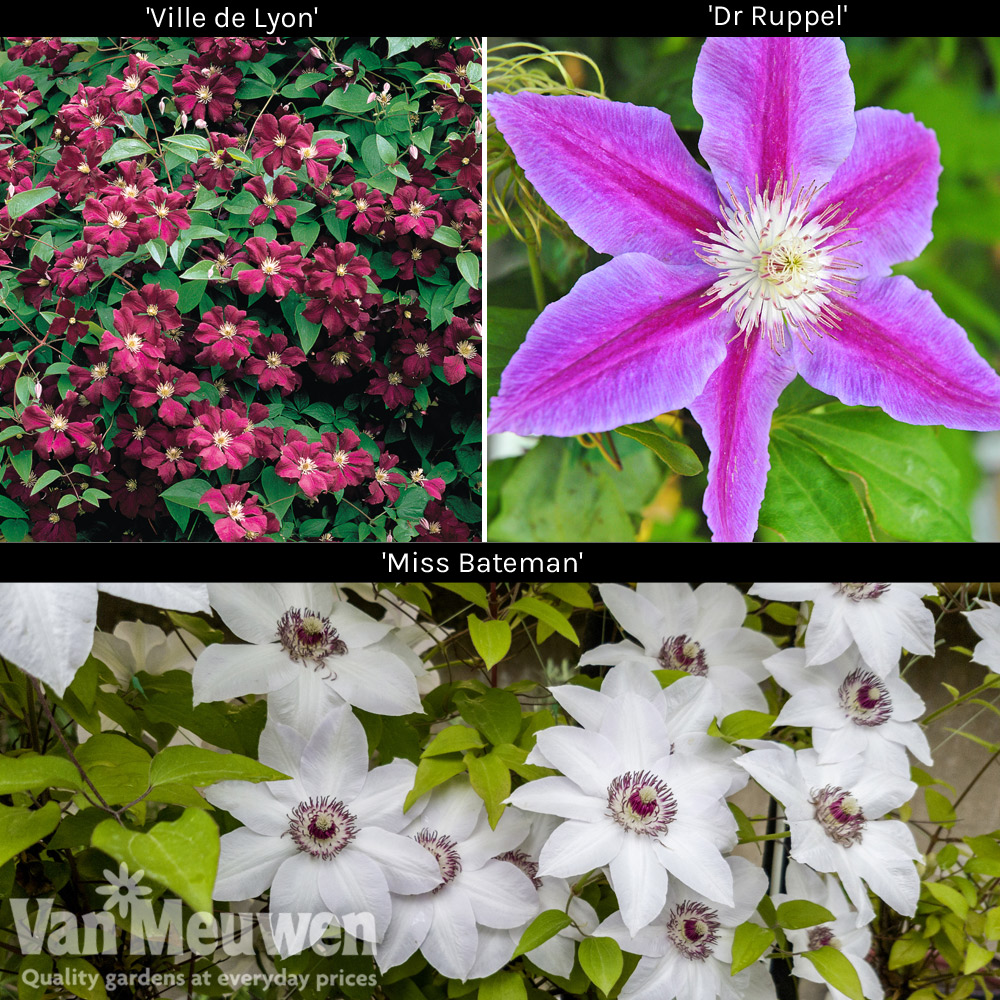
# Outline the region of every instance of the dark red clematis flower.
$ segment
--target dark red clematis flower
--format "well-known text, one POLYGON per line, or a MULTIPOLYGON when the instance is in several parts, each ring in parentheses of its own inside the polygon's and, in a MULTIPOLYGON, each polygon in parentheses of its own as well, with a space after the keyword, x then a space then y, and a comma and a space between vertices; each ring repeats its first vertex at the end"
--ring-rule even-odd
POLYGON ((105 94, 111 98, 112 103, 116 110, 132 115, 140 115, 145 98, 156 93, 159 87, 153 73, 158 67, 132 53, 122 79, 110 76, 105 87, 105 94))
POLYGON ((291 114, 282 116, 280 120, 270 114, 264 114, 258 119, 253 132, 254 144, 251 155, 256 159, 262 158, 264 169, 270 174, 274 174, 278 167, 284 165, 295 171, 302 166, 302 156, 298 147, 310 145, 311 132, 307 132, 298 116, 291 114))
POLYGON ((187 409, 179 398, 193 393, 201 389, 201 382, 197 375, 162 363, 156 370, 143 372, 131 394, 129 402, 134 407, 152 407, 159 403, 158 417, 169 426, 177 426, 187 415, 187 409))
POLYGON ((436 166, 450 174, 456 175, 460 186, 471 192, 475 190, 481 181, 482 174, 481 163, 481 151, 474 134, 470 134, 463 139, 449 139, 450 152, 438 157, 436 166))
POLYGON ((233 36, 229 37, 199 36, 193 38, 196 50, 201 54, 227 66, 242 61, 259 62, 267 53, 268 43, 273 42, 281 43, 279 38, 233 36))
POLYGON ((146 192, 139 204, 139 210, 142 216, 139 225, 139 242, 145 242, 159 237, 169 246, 175 242, 180 231, 191 228, 191 220, 186 208, 190 199, 181 192, 168 192, 159 187, 154 187, 146 192))
POLYGON ((101 193, 103 195, 119 195, 128 199, 130 204, 140 199, 150 189, 157 185, 156 177, 148 167, 140 169, 138 164, 134 161, 120 161, 116 166, 116 172, 110 179, 101 193))
POLYGON ((227 75, 221 72, 211 72, 205 75, 190 64, 186 64, 173 82, 175 96, 174 103, 178 109, 199 121, 220 122, 232 112, 237 84, 227 75))
POLYGON ((39 64, 50 68, 57 73, 64 69, 71 59, 80 50, 76 44, 65 43, 58 37, 24 36, 8 36, 9 41, 17 43, 8 50, 8 58, 13 59, 20 59, 27 65, 39 64))
POLYGON ((399 277, 405 280, 413 280, 415 273, 427 278, 434 273, 441 261, 441 254, 428 239, 414 239, 406 235, 397 237, 397 245, 400 249, 393 253, 391 257, 392 264, 399 268, 399 277))
POLYGON ((49 265, 38 256, 32 259, 29 269, 18 274, 17 279, 22 287, 25 301, 38 310, 43 302, 53 297, 53 279, 49 269, 49 265))
POLYGON ((392 471, 399 462, 399 457, 383 452, 378 464, 374 469, 374 477, 369 487, 367 502, 373 504, 386 502, 393 503, 398 499, 400 487, 405 485, 407 481, 405 476, 401 473, 392 471))
POLYGON ((111 99, 103 95, 98 88, 85 88, 81 85, 80 92, 75 100, 63 105, 61 110, 68 124, 77 134, 78 141, 85 143, 94 143, 106 149, 114 142, 115 128, 124 128, 125 122, 112 103, 111 99), (87 96, 81 94, 85 90, 92 91, 87 96))
POLYGON ((178 329, 181 325, 181 318, 177 306, 179 294, 172 289, 164 289, 157 283, 150 283, 127 293, 122 300, 121 308, 132 314, 136 329, 149 337, 168 330, 178 329))
POLYGON ((287 395, 298 388, 302 381, 301 375, 293 371, 293 367, 305 363, 306 357, 300 348, 288 345, 288 338, 278 333, 269 338, 260 334, 254 339, 253 348, 258 357, 251 357, 243 364, 246 373, 257 377, 260 390, 268 390, 277 386, 282 395, 287 395))
POLYGON ((28 512, 32 522, 31 536, 34 541, 43 542, 74 542, 77 536, 75 520, 78 513, 79 503, 70 503, 62 507, 57 506, 63 497, 58 492, 46 491, 44 498, 40 497, 30 507, 28 512))
POLYGON ((470 528, 458 519, 444 504, 432 500, 426 506, 423 516, 416 526, 418 538, 414 541, 429 542, 462 542, 470 540, 470 528))
POLYGON ((110 494, 109 505, 127 518, 134 519, 139 517, 152 518, 156 516, 159 505, 159 491, 157 481, 153 473, 130 461, 126 461, 118 468, 111 471, 108 476, 107 489, 110 494))
POLYGON ((266 288, 269 294, 278 299, 283 298, 290 291, 301 291, 304 283, 303 260, 300 252, 301 242, 282 244, 277 241, 267 241, 260 237, 251 237, 245 244, 247 262, 254 265, 253 269, 242 271, 237 275, 239 290, 245 294, 257 293, 266 288))
POLYGON ((242 246, 230 237, 226 242, 225 247, 221 248, 214 241, 207 241, 200 246, 200 254, 202 258, 214 261, 218 266, 224 279, 229 279, 233 267, 238 263, 248 262, 242 246))
POLYGON ((446 483, 442 478, 427 478, 424 473, 422 468, 416 468, 411 473, 411 480, 413 484, 418 485, 426 491, 432 499, 441 500, 446 483))
POLYGON ((116 425, 119 429, 113 440, 114 446, 130 459, 140 459, 144 448, 145 439, 153 424, 154 415, 151 409, 140 409, 135 412, 134 418, 127 412, 119 412, 116 418, 116 425))
POLYGON ((326 452, 330 457, 333 466, 331 490, 335 492, 348 486, 356 486, 375 476, 373 459, 369 452, 360 446, 360 437, 348 428, 338 433, 326 432, 321 435, 321 441, 326 452))
POLYGON ((114 319, 115 333, 105 330, 100 343, 102 350, 116 349, 112 359, 111 369, 114 374, 120 375, 124 374, 127 379, 134 382, 141 375, 143 370, 153 370, 164 357, 164 349, 157 334, 153 333, 144 334, 130 310, 124 309, 114 310, 114 319))
POLYGON ((134 202, 120 196, 110 196, 102 200, 88 199, 83 210, 83 219, 90 224, 84 228, 84 239, 90 243, 101 243, 106 247, 110 256, 116 257, 138 247, 140 241, 137 209, 134 202))
POLYGON ((59 162, 55 165, 53 186, 64 195, 68 205, 76 205, 86 196, 103 190, 108 183, 106 174, 98 168, 103 152, 99 145, 92 143, 83 148, 73 145, 63 147, 59 162))
POLYGON ((384 222, 385 216, 384 206, 385 200, 381 192, 375 189, 369 189, 364 182, 356 182, 351 185, 351 199, 338 200, 336 212, 339 219, 352 218, 352 227, 358 234, 366 234, 377 229, 384 222))
POLYGON ((166 485, 171 484, 178 475, 182 479, 192 478, 197 471, 197 466, 186 455, 183 439, 186 435, 186 430, 182 428, 169 428, 157 423, 149 427, 142 444, 141 457, 142 465, 155 471, 162 482, 166 485))
POLYGON ((121 393, 121 380, 111 374, 108 353, 94 347, 84 346, 84 352, 91 363, 89 368, 71 364, 67 373, 73 385, 92 406, 98 406, 102 399, 116 399, 121 393))
POLYGON ((441 225, 443 220, 439 211, 431 208, 440 199, 427 188, 419 188, 408 185, 399 189, 391 198, 391 203, 396 214, 394 220, 396 234, 414 233, 418 237, 429 238, 437 227, 441 225))
POLYGON ((186 445, 197 453, 203 471, 209 471, 225 466, 231 469, 242 469, 250 459, 254 444, 253 434, 248 430, 248 421, 230 409, 210 408, 195 420, 195 426, 186 432, 186 445))
POLYGON ((371 381, 366 391, 367 394, 381 396, 386 407, 391 411, 408 404, 413 400, 413 390, 404 384, 404 374, 398 370, 390 370, 383 364, 377 362, 372 365, 377 375, 371 381))
POLYGON ((42 96, 35 81, 29 76, 22 74, 13 80, 7 81, 4 85, 4 89, 14 94, 18 104, 30 109, 30 107, 40 105, 42 101, 42 96))
POLYGON ((306 166, 307 175, 314 184, 320 186, 325 185, 330 173, 330 165, 344 151, 344 147, 330 137, 313 140, 314 126, 306 123, 302 128, 301 136, 296 142, 295 146, 306 166))
POLYGON ((6 183, 15 185, 25 178, 31 176, 34 168, 31 158, 31 151, 25 146, 19 144, 11 146, 4 150, 0 151, 0 180, 6 183))
POLYGON ((54 317, 49 328, 49 333, 52 338, 64 337, 68 344, 75 345, 79 339, 87 333, 87 324, 93 320, 94 311, 78 308, 69 298, 60 298, 57 304, 54 317))
POLYGON ((343 301, 360 297, 368 291, 367 277, 371 272, 370 263, 364 255, 357 254, 357 246, 352 243, 339 243, 334 247, 318 247, 313 254, 313 261, 309 266, 305 289, 310 297, 324 297, 332 301, 343 301))
POLYGON ((84 294, 92 283, 101 280, 104 276, 98 260, 108 257, 108 252, 102 247, 92 245, 82 240, 74 242, 66 251, 57 251, 50 267, 50 276, 61 296, 78 296, 84 294))
POLYGON ((93 421, 74 421, 73 417, 77 396, 76 392, 69 392, 60 406, 43 408, 37 405, 32 405, 25 408, 20 417, 22 426, 29 431, 40 431, 34 443, 34 450, 43 458, 63 459, 73 455, 76 450, 85 448, 88 442, 94 438, 96 433, 93 421))
POLYGON ((262 177, 253 177, 244 184, 244 190, 250 191, 262 204, 257 206, 249 216, 249 225, 255 226, 265 222, 273 211, 279 224, 288 229, 294 224, 297 214, 296 207, 279 204, 283 201, 292 197, 297 193, 298 187, 288 175, 280 175, 269 182, 262 177))
POLYGON ((252 540, 264 533, 279 528, 275 518, 275 527, 270 526, 267 512, 260 508, 261 499, 256 493, 247 497, 248 484, 229 484, 222 487, 208 490, 200 499, 200 503, 206 505, 213 512, 227 515, 215 521, 214 527, 216 534, 222 541, 233 542, 252 540))
POLYGON ((294 429, 289 429, 275 469, 278 476, 289 481, 297 481, 303 492, 308 496, 313 498, 324 492, 332 489, 335 468, 332 459, 324 450, 321 442, 309 442, 302 433, 294 429))
POLYGON ((457 119, 460 126, 464 128, 469 126, 476 114, 475 107, 481 100, 481 92, 470 86, 461 86, 458 94, 451 90, 439 84, 442 92, 435 96, 432 107, 440 116, 443 121, 457 119))
POLYGON ((352 335, 340 337, 327 347, 319 351, 309 362, 311 370, 321 379, 334 384, 341 379, 346 378, 368 366, 371 361, 371 348, 374 342, 374 336, 356 330, 352 335))
POLYGON ((197 161, 192 167, 193 174, 205 188, 231 190, 235 175, 231 165, 237 163, 228 151, 232 149, 239 149, 243 143, 240 138, 212 132, 209 136, 212 151, 204 158, 197 161))
POLYGON ((431 374, 432 366, 442 364, 445 356, 444 344, 441 335, 426 331, 414 331, 411 335, 397 340, 394 345, 395 350, 403 356, 402 370, 407 379, 413 384, 421 382, 431 374))
POLYGON ((194 339, 207 346, 195 358, 200 364, 221 365, 227 369, 233 369, 250 354, 249 342, 260 335, 259 324, 254 320, 248 320, 246 312, 239 310, 233 305, 215 307, 204 314, 194 339))

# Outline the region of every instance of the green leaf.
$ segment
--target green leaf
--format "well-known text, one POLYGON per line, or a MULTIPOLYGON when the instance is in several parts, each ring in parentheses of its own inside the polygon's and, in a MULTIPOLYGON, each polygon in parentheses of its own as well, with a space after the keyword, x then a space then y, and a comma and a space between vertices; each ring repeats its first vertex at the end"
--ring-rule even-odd
POLYGON ((161 498, 191 509, 199 509, 201 498, 212 487, 210 483, 204 480, 190 479, 174 483, 160 494, 161 498))
POLYGON ((476 696, 464 691, 456 695, 456 704, 463 719, 484 735, 495 745, 515 742, 522 723, 521 706, 516 696, 511 692, 497 688, 489 688, 476 696))
POLYGON ((436 228, 431 237, 433 241, 445 246, 454 247, 459 247, 461 244, 461 235, 457 230, 450 226, 440 226, 436 228))
POLYGON ((161 239, 158 238, 147 242, 143 245, 142 249, 144 249, 149 253, 151 258, 157 265, 162 266, 165 262, 168 255, 168 249, 166 243, 161 239))
POLYGON ((629 424, 615 429, 617 433, 635 439, 651 450, 671 469, 680 475, 687 476, 697 475, 704 467, 692 449, 682 442, 670 437, 653 419, 639 424, 629 424))
POLYGON ((930 946, 930 942, 922 937, 902 937, 893 942, 889 957, 888 968, 894 970, 923 961, 930 946))
POLYGON ((102 157, 99 165, 103 165, 148 154, 154 151, 144 140, 136 138, 124 138, 116 141, 102 157))
POLYGON ((18 854, 55 830, 59 823, 61 815, 59 805, 51 800, 39 809, 33 810, 26 807, 0 805, 0 866, 18 854))
POLYGON ((422 516, 429 500, 429 494, 420 485, 413 485, 403 490, 393 507, 397 519, 401 521, 416 521, 422 516))
POLYGON ((56 190, 51 187, 41 187, 16 194, 7 201, 6 205, 10 219, 18 218, 57 194, 56 190))
POLYGON ((478 1000, 527 1000, 527 993, 524 976, 519 972, 513 972, 497 971, 479 983, 478 1000))
POLYGON ((731 974, 733 975, 757 961, 771 945, 773 940, 773 933, 768 929, 750 922, 746 922, 736 927, 733 940, 731 974))
POLYGON ((386 40, 388 44, 387 58, 390 59, 394 56, 418 47, 432 39, 428 37, 392 36, 386 36, 386 40))
POLYGON ((743 710, 729 715, 722 719, 719 729, 724 737, 730 742, 741 739, 759 739, 773 727, 776 716, 749 710, 743 710))
POLYGON ((51 973, 53 966, 53 960, 51 956, 45 954, 29 955, 24 956, 21 960, 19 968, 18 989, 18 1000, 39 1000, 47 994, 47 988, 44 981, 39 978, 51 973), (29 986, 28 983, 36 981, 35 973, 39 977, 37 984, 29 986), (28 976, 24 975, 30 971, 34 975, 28 976))
POLYGON ((80 774, 68 759, 55 756, 40 756, 33 754, 27 754, 17 757, 0 756, 0 795, 16 791, 39 791, 51 787, 58 787, 79 790, 81 786, 80 774))
POLYGON ((620 976, 623 968, 623 955, 617 942, 608 937, 589 937, 582 941, 579 948, 579 959, 581 967, 590 980, 604 993, 608 994, 620 976))
POLYGON ((422 752, 421 757, 429 757, 449 753, 463 753, 471 749, 479 749, 485 746, 477 731, 464 725, 449 725, 434 736, 429 744, 422 752))
POLYGON ((828 945, 816 950, 804 952, 804 957, 808 959, 827 983, 853 1000, 864 1000, 859 976, 849 959, 838 949, 828 945))
POLYGON ((109 1000, 103 976, 92 964, 82 957, 63 957, 56 958, 56 967, 58 972, 63 978, 66 990, 70 993, 85 1000, 109 1000))
POLYGON ((951 826, 957 819, 953 806, 946 796, 931 788, 925 788, 924 793, 929 819, 935 823, 946 826, 951 826))
POLYGON ((457 594, 470 603, 487 611, 489 610, 489 602, 486 590, 483 585, 474 583, 438 583, 437 586, 457 594))
POLYGON ((800 929, 834 921, 834 916, 827 908, 807 900, 789 900, 777 906, 777 920, 780 927, 788 929, 800 929))
POLYGON ((571 924, 570 918, 566 912, 556 909, 550 909, 542 912, 532 921, 524 931, 514 952, 512 958, 516 958, 535 949, 571 924))
POLYGON ((991 940, 995 940, 1000 939, 1000 906, 991 908, 985 915, 984 936, 991 940))
POLYGON ((470 251, 464 251, 455 256, 456 264, 460 273, 467 283, 473 288, 478 288, 479 284, 480 268, 478 256, 470 251))
POLYGON ((969 904, 963 895, 951 886, 936 882, 925 882, 924 885, 929 894, 937 901, 953 912, 963 921, 968 914, 969 904))
POLYGON ((0 495, 0 517, 20 519, 25 519, 29 516, 21 507, 7 497, 0 495))
POLYGON ((507 766, 494 751, 478 757, 468 753, 465 758, 471 785, 485 804, 490 825, 494 830, 505 808, 504 801, 510 794, 511 790, 510 772, 507 766))
POLYGON ((186 902, 195 911, 212 912, 212 893, 219 859, 219 832, 215 823, 207 813, 198 809, 186 809, 177 821, 156 823, 148 833, 126 829, 110 818, 95 827, 91 844, 120 862, 125 862, 132 871, 142 869, 147 877, 165 886, 186 902))
POLYGON ((256 782, 284 779, 289 777, 250 758, 237 754, 228 754, 193 746, 176 746, 165 748, 152 759, 149 771, 149 785, 154 786, 178 782, 200 787, 224 780, 238 780, 256 782))
POLYGON ((429 791, 467 769, 464 759, 442 756, 440 757, 425 757, 418 763, 414 786, 408 794, 404 802, 404 813, 408 810, 417 800, 429 791))
POLYGON ((319 236, 321 229, 319 222, 309 221, 294 223, 291 229, 291 234, 294 241, 302 242, 304 245, 301 249, 302 255, 307 255, 319 236))
POLYGON ((575 644, 579 645, 579 640, 575 631, 564 614, 551 605, 534 597, 526 596, 519 599, 509 606, 509 611, 516 611, 537 618, 540 622, 544 622, 557 632, 565 637, 575 644))
POLYGON ((180 274, 180 279, 193 280, 208 280, 221 278, 221 271, 218 264, 214 261, 208 260, 201 260, 196 263, 180 274))
POLYGON ((89 778, 108 804, 115 805, 130 803, 147 791, 150 754, 119 733, 100 732, 94 735, 77 749, 76 756, 89 778))
POLYGON ((508 622, 503 620, 483 620, 470 614, 467 618, 471 639, 477 652, 483 660, 487 669, 491 668, 505 657, 510 648, 512 639, 510 626, 508 622))
POLYGON ((994 951, 981 945, 974 941, 969 941, 966 947, 963 966, 963 975, 969 975, 990 964, 997 955, 994 951))
MULTIPOLYGON (((813 411, 775 417, 775 425, 821 456, 825 464, 857 484, 876 524, 889 535, 905 541, 971 541, 962 474, 941 440, 943 432, 939 428, 914 426, 897 422, 877 408, 849 407, 832 401, 813 411)), ((826 504, 822 495, 814 492, 818 505, 826 504)))

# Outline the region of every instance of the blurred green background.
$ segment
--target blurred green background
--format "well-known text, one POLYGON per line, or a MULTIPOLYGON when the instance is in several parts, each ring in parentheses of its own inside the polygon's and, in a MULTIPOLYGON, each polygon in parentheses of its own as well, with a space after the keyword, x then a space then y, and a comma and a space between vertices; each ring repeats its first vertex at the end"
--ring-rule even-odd
MULTIPOLYGON (((965 328, 978 351, 1000 370, 1000 37, 883 38, 846 37, 857 107, 880 106, 908 112, 937 132, 943 166, 932 242, 919 259, 894 268, 931 292, 942 310, 965 328)), ((700 540, 709 537, 700 505, 706 476, 678 477, 641 445, 615 435, 624 468, 618 473, 593 449, 585 449, 576 440, 544 439, 536 452, 493 460, 489 467, 489 540, 700 540)), ((497 47, 522 41, 588 55, 600 69, 606 95, 615 100, 657 107, 669 113, 683 140, 696 157, 701 120, 691 101, 692 77, 703 37, 541 37, 517 39, 491 36, 490 50, 505 58, 523 51, 497 47)), ((558 225, 542 230, 540 269, 533 282, 525 247, 491 211, 487 225, 488 355, 489 395, 495 395, 500 372, 525 332, 525 309, 537 312, 537 291, 549 302, 566 294, 581 274, 607 261, 558 225)), ((983 475, 973 456, 973 435, 949 431, 941 440, 959 473, 962 502, 968 507, 983 475)), ((599 92, 602 83, 586 60, 565 56, 559 60, 575 88, 599 92)), ((688 419, 683 424, 683 438, 707 464, 707 451, 696 424, 688 419)))

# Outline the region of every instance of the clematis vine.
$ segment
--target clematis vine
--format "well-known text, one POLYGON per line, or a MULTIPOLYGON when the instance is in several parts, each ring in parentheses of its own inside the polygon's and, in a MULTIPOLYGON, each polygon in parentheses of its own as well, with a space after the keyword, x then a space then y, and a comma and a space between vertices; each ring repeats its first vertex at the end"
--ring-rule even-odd
POLYGON ((918 256, 930 240, 940 163, 935 135, 910 115, 880 108, 855 109, 845 45, 838 37, 708 38, 700 54, 693 82, 693 103, 705 122, 698 146, 711 171, 701 168, 684 147, 667 114, 657 110, 581 96, 490 95, 490 111, 530 182, 583 240, 614 259, 582 277, 567 296, 545 308, 507 368, 492 406, 491 430, 562 436, 607 430, 686 406, 698 421, 711 451, 704 511, 716 541, 752 541, 766 484, 770 423, 780 394, 796 375, 847 404, 877 406, 899 421, 975 430, 1000 429, 1000 376, 975 352, 964 331, 906 276, 891 276, 891 265, 918 256))

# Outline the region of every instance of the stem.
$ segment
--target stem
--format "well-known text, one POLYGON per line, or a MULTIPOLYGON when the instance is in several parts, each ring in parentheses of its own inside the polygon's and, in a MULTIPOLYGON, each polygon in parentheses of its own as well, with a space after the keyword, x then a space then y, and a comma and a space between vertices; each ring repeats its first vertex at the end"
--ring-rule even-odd
POLYGON ((529 267, 536 304, 540 313, 547 305, 544 287, 544 282, 541 270, 537 244, 529 243, 526 247, 529 267))

